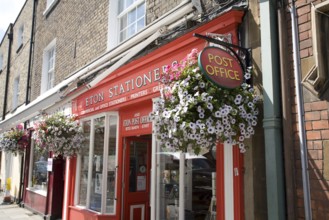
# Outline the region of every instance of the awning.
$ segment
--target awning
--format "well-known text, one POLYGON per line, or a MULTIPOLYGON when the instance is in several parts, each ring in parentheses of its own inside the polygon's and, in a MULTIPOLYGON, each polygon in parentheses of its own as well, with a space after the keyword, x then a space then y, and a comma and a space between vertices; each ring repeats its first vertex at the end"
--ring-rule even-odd
POLYGON ((167 30, 173 29, 192 17, 193 5, 190 0, 186 0, 170 11, 165 14, 156 21, 147 26, 140 32, 133 37, 121 44, 117 47, 98 58, 86 66, 71 75, 60 83, 37 98, 27 105, 20 108, 13 114, 6 117, 6 119, 0 122, 0 132, 7 130, 19 123, 24 122, 36 116, 45 111, 50 112, 55 110, 64 105, 94 86, 141 51, 147 46, 161 36, 161 34, 167 30), (86 85, 76 88, 76 84, 80 79, 82 77, 86 77, 109 65, 111 65, 107 70, 100 74, 94 79, 86 85))

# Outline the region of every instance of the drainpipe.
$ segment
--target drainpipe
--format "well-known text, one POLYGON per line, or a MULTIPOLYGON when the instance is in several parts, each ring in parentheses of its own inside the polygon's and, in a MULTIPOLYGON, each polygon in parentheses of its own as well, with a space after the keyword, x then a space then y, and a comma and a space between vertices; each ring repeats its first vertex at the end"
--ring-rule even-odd
POLYGON ((286 219, 284 184, 283 160, 282 156, 283 152, 282 133, 282 121, 281 112, 280 79, 278 45, 277 12, 276 0, 260 0, 261 49, 262 69, 263 77, 264 115, 263 124, 265 139, 265 148, 266 178, 267 196, 268 218, 269 220, 286 219))
POLYGON ((286 12, 286 1, 282 0, 278 11, 279 48, 280 52, 280 73, 281 79, 281 87, 282 109, 282 123, 284 154, 284 163, 286 191, 286 202, 287 219, 291 220, 296 219, 296 200, 295 185, 294 160, 294 150, 292 146, 294 146, 293 136, 292 121, 292 110, 291 112, 292 101, 290 89, 290 85, 291 81, 288 76, 290 75, 289 54, 287 53, 288 43, 288 34, 287 32, 288 28, 286 12))
POLYGON ((290 11, 291 16, 292 36, 293 45, 294 65, 295 87, 297 107, 298 121, 298 137, 301 157, 302 175, 303 190, 304 204, 305 220, 312 220, 311 201, 309 180, 308 169, 308 162, 306 140, 306 134, 304 122, 304 111, 303 98, 303 94, 301 90, 302 87, 301 82, 300 55, 299 50, 300 52, 299 44, 298 29, 297 25, 298 25, 296 9, 294 1, 292 1, 290 11))
MULTIPOLYGON (((28 72, 27 77, 26 94, 25 105, 29 104, 30 100, 29 98, 30 90, 30 86, 32 67, 32 57, 34 41, 34 35, 36 8, 36 4, 37 0, 34 0, 33 2, 32 21, 31 27, 30 42, 29 59, 28 72)), ((22 205, 22 203, 24 191, 24 181, 25 177, 24 168, 24 153, 21 158, 20 179, 19 192, 18 196, 19 194, 18 202, 21 207, 22 205)), ((27 129, 27 122, 25 122, 24 125, 24 129, 27 129)))
POLYGON ((26 98, 25 103, 27 106, 30 102, 30 85, 32 69, 32 57, 34 46, 34 34, 35 24, 36 10, 37 0, 34 0, 33 3, 32 20, 31 28, 30 43, 29 57, 28 72, 27 79, 26 94, 26 98))
POLYGON ((5 120, 7 105, 8 87, 9 82, 10 68, 11 54, 11 50, 13 38, 13 25, 14 24, 10 23, 9 28, 8 38, 9 40, 8 51, 7 68, 6 76, 5 89, 4 99, 3 112, 2 120, 5 120))

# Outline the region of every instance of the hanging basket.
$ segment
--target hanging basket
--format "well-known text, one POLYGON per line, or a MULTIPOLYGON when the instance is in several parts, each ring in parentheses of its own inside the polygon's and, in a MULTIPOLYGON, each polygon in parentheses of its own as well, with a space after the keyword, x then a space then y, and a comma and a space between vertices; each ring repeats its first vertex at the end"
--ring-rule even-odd
POLYGON ((71 157, 76 155, 81 149, 84 138, 82 128, 74 115, 65 115, 60 113, 56 113, 56 114, 48 116, 48 115, 44 116, 34 126, 35 130, 33 137, 40 151, 46 149, 53 152, 55 158, 60 156, 65 157, 71 157))
POLYGON ((28 131, 24 129, 22 125, 17 125, 17 126, 9 131, 5 132, 0 135, 0 150, 6 152, 11 152, 15 154, 16 155, 19 153, 23 153, 27 145, 28 145, 29 139, 28 131))
MULTIPOLYGON (((215 85, 204 76, 198 66, 198 51, 194 48, 189 55, 179 63, 171 66, 167 66, 164 73, 161 78, 162 82, 161 96, 155 105, 155 110, 150 114, 155 123, 155 130, 158 135, 157 137, 165 151, 177 151, 181 150, 185 152, 189 148, 197 154, 204 150, 215 146, 218 141, 224 142, 225 141, 239 146, 241 152, 245 152, 244 140, 251 137, 254 133, 254 128, 257 124, 258 119, 257 116, 259 112, 256 106, 259 99, 254 90, 250 85, 244 83, 236 88, 231 89, 221 88, 215 85)), ((249 68, 244 75, 245 79, 249 79, 251 75, 249 68)))

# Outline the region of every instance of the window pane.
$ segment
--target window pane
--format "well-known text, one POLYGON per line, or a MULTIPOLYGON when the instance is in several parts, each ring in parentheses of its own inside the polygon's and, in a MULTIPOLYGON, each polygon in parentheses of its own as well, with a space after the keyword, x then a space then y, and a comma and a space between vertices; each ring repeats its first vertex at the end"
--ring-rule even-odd
POLYGON ((115 209, 116 183, 116 147, 117 137, 116 139, 117 133, 117 116, 111 116, 110 119, 110 133, 109 142, 108 163, 108 172, 107 187, 106 212, 109 213, 114 213, 115 209))
POLYGON ((128 25, 129 25, 135 22, 136 20, 136 9, 133 10, 128 13, 128 25))
POLYGON ((119 2, 119 9, 118 14, 119 14, 123 11, 125 7, 124 6, 124 2, 126 1, 122 0, 120 1, 119 2))
POLYGON ((48 180, 47 169, 47 165, 48 151, 46 150, 41 151, 36 149, 36 147, 33 147, 33 155, 32 174, 31 183, 32 188, 45 191, 46 193, 47 189, 48 180))
POLYGON ((102 184, 103 161, 104 136, 105 126, 104 128, 105 116, 94 120, 95 125, 94 136, 94 151, 92 159, 93 164, 92 171, 92 176, 90 188, 90 209, 100 212, 101 210, 101 206, 102 184))
POLYGON ((120 34, 120 42, 125 40, 126 38, 126 30, 123 30, 120 34))
POLYGON ((127 8, 134 3, 134 0, 126 0, 126 8, 127 8))
POLYGON ((144 21, 144 17, 142 18, 139 20, 138 19, 137 26, 137 31, 140 31, 143 27, 144 29, 145 24, 144 21))
POLYGON ((145 13, 145 3, 144 3, 140 5, 139 5, 137 9, 137 19, 143 17, 144 17, 145 13))
POLYGON ((127 26, 127 15, 126 15, 122 16, 122 18, 120 20, 120 30, 122 30, 126 28, 127 26))
POLYGON ((53 87, 53 77, 54 79, 53 75, 53 71, 49 71, 48 73, 47 90, 53 87))
POLYGON ((53 69, 54 65, 54 51, 55 53, 54 48, 52 48, 49 52, 49 64, 48 68, 49 70, 53 69))
POLYGON ((136 33, 136 27, 133 23, 133 25, 128 26, 127 31, 127 37, 130 37, 136 33))
POLYGON ((87 196, 88 176, 89 155, 90 131, 91 121, 85 121, 87 122, 83 122, 82 127, 83 125, 83 132, 85 140, 83 143, 80 156, 81 164, 80 176, 79 191, 79 200, 77 204, 82 206, 86 206, 87 196))

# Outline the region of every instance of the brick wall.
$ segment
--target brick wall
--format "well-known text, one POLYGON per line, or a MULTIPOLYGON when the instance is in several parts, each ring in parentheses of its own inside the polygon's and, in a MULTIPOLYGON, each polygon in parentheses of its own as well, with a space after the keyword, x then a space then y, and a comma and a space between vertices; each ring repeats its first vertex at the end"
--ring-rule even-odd
POLYGON ((7 111, 13 111, 12 104, 12 100, 14 84, 14 80, 18 75, 20 77, 19 86, 19 90, 18 107, 24 104, 26 99, 26 91, 29 61, 30 45, 30 40, 32 20, 32 14, 33 0, 29 0, 25 5, 16 20, 13 27, 13 41, 11 57, 11 65, 9 83, 8 96, 8 100, 7 111), (18 41, 19 33, 20 26, 24 26, 23 37, 23 41, 21 45, 19 45, 19 39, 18 41))
POLYGON ((8 39, 7 34, 6 32, 3 38, 0 47, 0 54, 4 55, 3 56, 3 59, 2 70, 0 74, 0 113, 1 119, 2 121, 3 109, 4 101, 5 85, 7 70, 8 51, 9 40, 8 39))
MULTIPOLYGON (((310 183, 311 201, 313 219, 318 220, 329 219, 329 211, 327 208, 329 204, 329 145, 328 100, 317 96, 310 89, 303 88, 305 115, 305 125, 307 144, 307 151, 310 183)), ((300 52, 301 59, 302 77, 304 77, 309 71, 311 66, 314 65, 315 61, 313 54, 311 12, 311 3, 306 1, 298 0, 296 3, 298 19, 298 28, 300 52)), ((296 105, 292 109, 294 121, 294 134, 295 144, 294 149, 296 161, 295 162, 296 177, 297 213, 297 219, 304 219, 303 189, 299 142, 298 139, 298 126, 296 110, 296 105)), ((291 87, 291 94, 295 95, 295 86, 292 82, 291 87)), ((312 1, 316 5, 322 1, 312 1)), ((289 76, 293 80, 293 75, 289 76)))
MULTIPOLYGON (((26 85, 28 72, 28 68, 30 45, 31 24, 32 16, 32 5, 33 1, 29 0, 23 7, 14 24, 13 25, 13 38, 11 56, 9 82, 8 86, 7 103, 7 107, 6 112, 14 112, 15 109, 12 108, 12 100, 14 84, 14 79, 18 76, 20 77, 19 86, 19 96, 17 106, 18 107, 25 103, 26 93, 26 85), (24 26, 23 37, 23 41, 21 46, 18 43, 19 30, 22 25, 24 26)), ((9 38, 5 34, 0 50, 4 57, 3 62, 3 69, 0 75, 0 110, 2 115, 4 103, 5 83, 7 71, 7 66, 9 43, 9 38)))
POLYGON ((52 40, 56 38, 56 52, 55 75, 55 84, 57 84, 65 78, 106 51, 107 46, 108 6, 108 0, 94 0, 90 1, 86 0, 78 1, 70 0, 68 1, 60 0, 53 10, 45 16, 43 13, 46 8, 46 1, 38 1, 36 25, 35 46, 34 66, 32 84, 32 100, 40 95, 40 89, 42 69, 43 51, 52 40))

